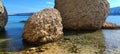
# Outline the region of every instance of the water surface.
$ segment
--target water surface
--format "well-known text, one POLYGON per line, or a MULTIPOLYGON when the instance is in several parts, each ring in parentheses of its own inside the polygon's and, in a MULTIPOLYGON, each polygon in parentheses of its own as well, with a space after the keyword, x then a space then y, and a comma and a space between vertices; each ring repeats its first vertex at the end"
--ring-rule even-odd
POLYGON ((1 34, 0 35, 0 51, 19 51, 23 49, 24 48, 22 40, 22 32, 24 25, 24 24, 19 21, 26 20, 27 20, 29 16, 9 16, 8 21, 8 22, 5 28, 5 32, 1 34))
MULTIPOLYGON (((4 52, 9 51, 16 51, 14 52, 19 51, 20 51, 24 49, 25 48, 22 41, 22 32, 24 25, 25 24, 20 22, 20 21, 25 20, 27 20, 29 16, 9 16, 8 23, 5 28, 5 31, 1 33, 0 34, 0 51, 4 52)), ((100 35, 101 33, 104 34, 100 36, 102 37, 103 36, 104 38, 100 40, 106 41, 105 42, 105 44, 101 44, 104 46, 105 45, 104 49, 105 47, 105 52, 106 54, 110 54, 114 53, 115 54, 120 53, 120 30, 103 30, 100 32, 99 30, 99 33, 100 35)), ((118 20, 120 20, 120 16, 109 16, 106 21, 108 22, 112 22, 117 24, 120 25, 120 21, 118 20)), ((97 31, 95 33, 91 33, 89 34, 94 35, 92 36, 87 35, 90 37, 91 38, 92 38, 93 36, 98 37, 97 36, 96 34, 98 33, 97 31)), ((84 37, 84 34, 79 34, 82 36, 83 35, 84 37)), ((73 35, 72 38, 75 38, 73 35)), ((87 43, 86 41, 85 43, 87 43)))

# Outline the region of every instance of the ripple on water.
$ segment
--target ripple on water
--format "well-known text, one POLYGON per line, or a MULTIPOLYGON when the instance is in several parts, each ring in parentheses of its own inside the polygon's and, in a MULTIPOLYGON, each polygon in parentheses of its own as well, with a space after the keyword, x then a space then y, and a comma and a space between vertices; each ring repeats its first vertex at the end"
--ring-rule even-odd
POLYGON ((103 33, 105 38, 106 46, 106 50, 107 54, 111 54, 120 53, 120 30, 103 30, 103 33))

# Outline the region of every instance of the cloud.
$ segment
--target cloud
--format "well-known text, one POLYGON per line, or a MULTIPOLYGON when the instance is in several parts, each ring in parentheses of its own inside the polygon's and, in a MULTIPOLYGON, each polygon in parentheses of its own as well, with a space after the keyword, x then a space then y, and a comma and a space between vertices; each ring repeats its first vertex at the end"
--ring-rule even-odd
POLYGON ((46 3, 46 4, 50 4, 50 5, 54 3, 49 1, 47 2, 46 3))

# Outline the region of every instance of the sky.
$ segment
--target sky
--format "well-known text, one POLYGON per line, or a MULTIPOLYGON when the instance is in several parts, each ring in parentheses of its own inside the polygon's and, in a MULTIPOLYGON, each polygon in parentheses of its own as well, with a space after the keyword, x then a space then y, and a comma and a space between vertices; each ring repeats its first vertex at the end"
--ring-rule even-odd
POLYGON ((8 13, 12 14, 13 13, 18 13, 31 12, 36 12, 46 8, 52 8, 54 5, 54 0, 2 0, 2 1, 8 12, 8 13))
MULTIPOLYGON (((2 1, 6 8, 9 14, 18 13, 32 12, 36 12, 46 8, 53 8, 54 6, 54 0, 2 0, 2 1)), ((112 7, 116 7, 120 6, 120 0, 108 0, 108 1, 110 4, 111 9, 112 7)))
POLYGON ((120 8, 120 0, 108 0, 108 1, 110 4, 111 9, 113 7, 118 7, 119 6, 120 8))

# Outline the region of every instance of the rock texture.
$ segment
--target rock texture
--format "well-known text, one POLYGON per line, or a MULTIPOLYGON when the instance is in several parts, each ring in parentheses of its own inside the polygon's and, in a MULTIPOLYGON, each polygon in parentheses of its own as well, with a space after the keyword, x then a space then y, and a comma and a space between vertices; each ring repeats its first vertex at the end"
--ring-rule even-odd
POLYGON ((23 36, 23 40, 28 42, 37 44, 50 42, 58 39, 63 36, 63 32, 62 31, 63 27, 61 21, 62 23, 62 19, 58 10, 51 8, 47 9, 44 9, 43 11, 33 14, 27 21, 24 27, 23 36))
POLYGON ((59 10, 63 19, 62 24, 63 22, 63 26, 65 29, 69 29, 78 30, 76 29, 85 30, 89 30, 87 29, 93 30, 100 29, 105 21, 106 17, 108 16, 109 10, 109 4, 107 0, 55 0, 55 8, 59 10))
POLYGON ((2 3, 2 1, 0 0, 0 30, 4 29, 4 28, 7 23, 8 19, 8 15, 6 10, 2 3))
POLYGON ((109 22, 105 22, 102 27, 102 29, 120 29, 120 26, 119 26, 114 23, 109 22))

